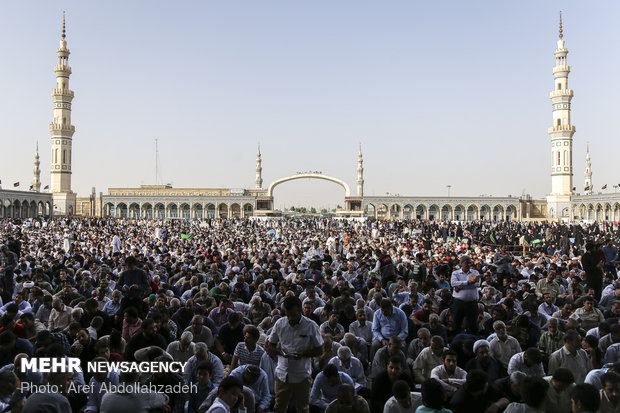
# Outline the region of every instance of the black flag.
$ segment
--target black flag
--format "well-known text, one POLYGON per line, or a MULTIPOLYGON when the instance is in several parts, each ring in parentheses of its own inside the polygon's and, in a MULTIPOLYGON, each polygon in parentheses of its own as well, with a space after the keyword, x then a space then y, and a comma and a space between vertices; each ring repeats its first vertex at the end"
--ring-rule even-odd
POLYGON ((606 189, 607 188, 607 184, 605 184, 602 188, 602 190, 606 189))
POLYGON ((19 182, 15 182, 13 185, 15 187, 17 187, 21 184, 19 182))
POLYGON ((45 189, 49 189, 49 185, 47 185, 43 188, 45 189))

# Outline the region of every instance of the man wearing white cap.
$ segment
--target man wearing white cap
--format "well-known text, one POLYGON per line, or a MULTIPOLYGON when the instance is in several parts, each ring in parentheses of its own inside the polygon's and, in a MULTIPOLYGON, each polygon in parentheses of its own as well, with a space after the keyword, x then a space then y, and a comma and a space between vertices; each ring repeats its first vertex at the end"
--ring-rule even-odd
POLYGON ((468 372, 475 369, 485 371, 489 378, 489 382, 494 383, 497 379, 507 376, 506 370, 499 361, 490 356, 490 343, 486 340, 481 339, 476 341, 473 346, 473 351, 476 357, 472 359, 466 364, 465 369, 468 372))

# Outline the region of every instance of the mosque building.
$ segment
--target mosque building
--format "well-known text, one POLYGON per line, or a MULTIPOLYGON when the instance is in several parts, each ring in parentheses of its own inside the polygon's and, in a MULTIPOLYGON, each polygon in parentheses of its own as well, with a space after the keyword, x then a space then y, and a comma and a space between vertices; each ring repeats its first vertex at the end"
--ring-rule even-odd
POLYGON ((363 155, 360 145, 357 163, 356 194, 352 194, 347 182, 316 171, 300 172, 276 180, 264 188, 262 176, 262 155, 259 147, 257 152, 255 188, 175 188, 170 185, 144 185, 132 188, 109 188, 106 194, 96 192, 94 187, 88 197, 78 197, 72 189, 72 144, 75 128, 71 122, 71 107, 74 93, 69 87, 69 79, 72 72, 69 62, 70 51, 67 47, 65 19, 63 14, 61 41, 57 52, 58 60, 54 68, 57 83, 52 91, 53 103, 53 120, 49 127, 51 138, 51 156, 50 185, 41 189, 38 144, 34 164, 34 177, 29 191, 0 189, 0 217, 25 218, 59 216, 86 216, 159 219, 185 219, 280 216, 282 212, 275 209, 273 191, 278 184, 297 179, 320 179, 339 184, 345 191, 344 208, 335 214, 341 217, 387 219, 421 219, 463 221, 480 220, 498 221, 505 220, 539 220, 543 219, 573 221, 585 220, 592 221, 620 221, 620 193, 595 193, 592 178, 591 160, 588 146, 585 167, 584 194, 578 194, 573 184, 573 137, 576 130, 571 121, 571 101, 574 94, 568 85, 569 68, 561 18, 553 71, 554 85, 550 97, 552 104, 552 124, 548 131, 551 141, 551 191, 546 199, 536 200, 528 196, 516 197, 436 197, 391 195, 381 196, 364 196, 363 155))

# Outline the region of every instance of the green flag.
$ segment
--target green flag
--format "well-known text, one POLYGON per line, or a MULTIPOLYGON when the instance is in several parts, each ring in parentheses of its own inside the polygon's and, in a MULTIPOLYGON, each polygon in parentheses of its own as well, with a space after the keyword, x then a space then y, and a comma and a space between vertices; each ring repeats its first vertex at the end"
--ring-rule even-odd
POLYGON ((182 233, 181 235, 181 239, 190 239, 194 236, 191 234, 186 234, 182 233))

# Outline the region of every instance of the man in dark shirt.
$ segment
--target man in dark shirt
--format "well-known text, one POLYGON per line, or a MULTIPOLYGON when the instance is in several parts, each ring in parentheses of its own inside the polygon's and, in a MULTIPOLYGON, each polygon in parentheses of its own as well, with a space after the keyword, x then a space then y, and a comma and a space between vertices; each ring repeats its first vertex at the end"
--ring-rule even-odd
POLYGON ((3 289, 2 296, 3 302, 7 302, 11 301, 14 289, 14 271, 18 264, 18 257, 14 252, 9 250, 8 246, 2 244, 0 247, 0 285, 3 289))
POLYGON ((320 318, 315 314, 313 312, 313 308, 311 303, 310 302, 306 302, 303 306, 303 315, 313 321, 318 325, 320 326, 321 324, 320 318))
MULTIPOLYGON (((183 384, 183 380, 180 374, 169 372, 159 372, 154 374, 146 381, 146 385, 163 386, 170 386, 167 388, 172 388, 175 386, 179 386, 183 384)), ((168 404, 170 412, 179 412, 183 411, 183 404, 186 396, 183 393, 175 392, 170 393, 166 392, 169 398, 168 404)), ((155 361, 160 362, 168 362, 172 361, 169 356, 163 355, 156 358, 155 361)))
POLYGON ((134 352, 140 349, 151 346, 157 346, 163 349, 167 349, 167 343, 163 336, 157 332, 157 328, 154 319, 148 318, 143 321, 141 327, 141 331, 136 334, 132 337, 127 345, 125 356, 125 360, 130 361, 135 361, 134 352))
POLYGON ((489 408, 493 406, 495 411, 503 410, 509 403, 508 399, 504 397, 491 386, 488 385, 488 376, 483 370, 473 370, 468 373, 465 385, 459 388, 453 396, 451 400, 451 409, 455 413, 485 412, 489 408))
POLYGON ((218 336, 216 338, 215 345, 223 360, 224 364, 229 364, 232 359, 232 355, 238 343, 244 341, 243 329, 245 326, 241 321, 241 317, 239 313, 231 313, 228 317, 228 322, 223 325, 219 330, 218 336))
POLYGON ((78 333, 76 343, 72 347, 73 354, 79 358, 86 382, 93 376, 88 372, 87 363, 93 360, 96 356, 95 347, 94 349, 95 342, 90 335, 89 331, 86 329, 81 329, 78 333))
POLYGON ((590 242, 586 244, 586 253, 582 256, 581 261, 585 274, 586 282, 589 288, 593 288, 595 292, 596 301, 600 300, 602 291, 602 285, 603 271, 602 273, 603 260, 601 256, 602 255, 597 253, 596 245, 590 242))
POLYGON ((30 356, 33 356, 33 346, 28 340, 18 337, 11 331, 7 331, 0 332, 0 366, 11 364, 17 354, 24 353, 30 356))
POLYGON ((523 381, 527 376, 526 374, 520 371, 516 371, 511 374, 512 375, 496 380, 493 387, 511 402, 522 403, 523 401, 521 394, 520 388, 523 381))
POLYGON ((142 270, 137 268, 138 263, 136 258, 132 256, 126 257, 125 264, 127 269, 121 273, 118 283, 116 285, 116 289, 124 291, 135 284, 139 287, 140 293, 143 296, 150 292, 150 287, 146 273, 142 270))
POLYGON ((79 320, 80 324, 83 328, 88 328, 91 324, 93 318, 97 316, 101 317, 103 320, 103 324, 101 328, 98 332, 99 337, 106 335, 110 333, 111 327, 110 319, 107 314, 102 311, 98 309, 98 305, 97 300, 93 298, 90 298, 85 301, 84 312, 79 320))
POLYGON ((473 349, 476 357, 468 361, 465 370, 467 371, 478 370, 482 370, 487 373, 489 382, 493 383, 497 380, 507 375, 506 371, 500 363, 489 354, 489 349, 490 345, 488 341, 484 340, 477 340, 474 344, 473 349))
POLYGON ((387 370, 377 374, 373 382, 370 399, 372 403, 371 410, 372 413, 382 413, 385 404, 392 394, 392 387, 395 382, 399 380, 403 380, 407 382, 410 388, 413 389, 414 387, 413 381, 410 375, 405 372, 405 360, 399 356, 392 356, 389 360, 387 370))

